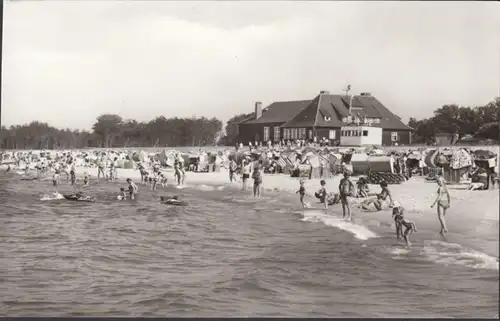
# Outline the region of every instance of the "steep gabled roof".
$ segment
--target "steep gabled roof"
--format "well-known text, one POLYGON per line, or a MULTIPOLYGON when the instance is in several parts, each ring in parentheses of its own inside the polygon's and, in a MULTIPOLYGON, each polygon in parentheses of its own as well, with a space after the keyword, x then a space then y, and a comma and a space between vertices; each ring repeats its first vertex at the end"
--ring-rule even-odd
POLYGON ((318 95, 299 113, 289 121, 282 125, 282 127, 311 127, 315 124, 318 112, 319 101, 322 95, 318 95))
POLYGON ((406 130, 411 130, 412 128, 403 123, 399 117, 394 114, 389 110, 379 101, 375 97, 371 96, 364 96, 360 98, 365 106, 370 106, 379 114, 381 118, 380 125, 383 129, 406 130))
MULTIPOLYGON (((263 110, 263 116, 256 120, 254 115, 248 120, 241 122, 250 124, 265 123, 284 123, 281 127, 340 127, 343 125, 342 118, 348 116, 349 112, 349 103, 350 97, 343 95, 320 94, 312 100, 308 100, 285 102, 277 102, 272 104, 263 110)), ((380 125, 383 129, 404 130, 411 130, 411 128, 404 123, 373 96, 355 96, 352 101, 352 106, 351 113, 355 115, 359 114, 361 117, 380 118, 380 125)))
POLYGON ((273 103, 267 107, 262 110, 262 116, 255 120, 255 115, 253 115, 248 119, 239 124, 252 124, 275 123, 284 123, 292 119, 305 108, 310 104, 311 100, 300 100, 302 101, 297 101, 277 102, 273 103))

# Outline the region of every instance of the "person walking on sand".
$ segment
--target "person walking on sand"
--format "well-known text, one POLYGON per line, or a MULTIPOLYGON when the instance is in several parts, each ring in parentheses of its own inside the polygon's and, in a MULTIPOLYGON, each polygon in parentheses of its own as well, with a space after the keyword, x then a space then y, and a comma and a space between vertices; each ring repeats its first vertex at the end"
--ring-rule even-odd
POLYGON ((441 228, 440 234, 445 235, 448 231, 445 219, 445 215, 451 204, 450 197, 444 178, 442 176, 438 176, 436 180, 438 185, 437 198, 431 206, 432 209, 437 203, 437 211, 439 222, 440 220, 441 228))
POLYGON ((104 178, 106 177, 105 170, 105 162, 103 158, 101 157, 98 161, 98 172, 97 177, 99 180, 102 174, 103 179, 104 178))
POLYGON ((339 193, 343 211, 343 218, 347 218, 347 220, 351 221, 351 211, 350 200, 349 198, 354 195, 354 185, 350 179, 350 175, 348 172, 344 172, 344 178, 340 180, 339 189, 339 193))
POLYGON ((236 178, 234 176, 235 173, 237 168, 237 165, 234 159, 235 158, 231 158, 230 162, 229 163, 229 175, 230 183, 232 183, 234 179, 235 182, 236 180, 236 178))

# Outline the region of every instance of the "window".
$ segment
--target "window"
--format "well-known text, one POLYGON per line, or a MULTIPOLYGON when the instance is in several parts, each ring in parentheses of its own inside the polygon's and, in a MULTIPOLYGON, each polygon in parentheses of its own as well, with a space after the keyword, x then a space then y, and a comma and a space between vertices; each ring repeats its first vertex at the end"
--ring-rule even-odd
POLYGON ((293 133, 292 138, 294 139, 298 139, 298 128, 291 129, 293 130, 293 133))
POLYGON ((357 136, 362 136, 362 130, 358 130, 357 133, 358 131, 357 136))
POLYGON ((325 116, 324 119, 326 121, 330 121, 331 119, 331 117, 327 116, 325 116))
POLYGON ((334 130, 329 130, 329 139, 331 140, 336 139, 336 131, 334 130))
POLYGON ((380 118, 374 118, 374 123, 376 124, 380 124, 380 118))
POLYGON ((270 134, 270 127, 265 126, 264 129, 263 141, 265 142, 269 141, 270 137, 269 138, 270 134))
POLYGON ((348 119, 347 117, 343 117, 342 120, 344 123, 347 123, 348 119))
POLYGON ((391 132, 391 141, 393 142, 397 142, 399 137, 398 138, 398 133, 396 132, 391 132))
POLYGON ((298 138, 301 139, 306 139, 306 128, 299 128, 299 133, 298 138))
POLYGON ((288 128, 284 128, 283 133, 284 139, 287 140, 290 138, 290 129, 288 128))
POLYGON ((363 130, 363 136, 366 136, 364 137, 368 136, 368 130, 363 130))
POLYGON ((280 127, 276 126, 274 128, 274 141, 279 141, 280 139, 280 127))
POLYGON ((314 131, 310 130, 308 132, 308 137, 311 141, 313 138, 313 132, 314 131))

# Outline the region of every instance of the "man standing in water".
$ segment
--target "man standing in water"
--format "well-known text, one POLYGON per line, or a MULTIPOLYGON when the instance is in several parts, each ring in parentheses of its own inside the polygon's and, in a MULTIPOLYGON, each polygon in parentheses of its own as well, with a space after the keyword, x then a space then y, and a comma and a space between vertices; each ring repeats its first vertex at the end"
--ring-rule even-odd
POLYGON ((345 219, 347 215, 347 220, 351 221, 351 213, 350 202, 349 197, 353 195, 354 185, 350 180, 348 171, 344 172, 344 178, 340 180, 339 189, 339 193, 343 211, 343 219, 344 217, 345 219))
POLYGON ((126 180, 129 185, 128 189, 129 193, 129 195, 130 199, 134 200, 138 192, 138 188, 136 184, 132 182, 133 181, 129 178, 126 179, 128 180, 126 180))

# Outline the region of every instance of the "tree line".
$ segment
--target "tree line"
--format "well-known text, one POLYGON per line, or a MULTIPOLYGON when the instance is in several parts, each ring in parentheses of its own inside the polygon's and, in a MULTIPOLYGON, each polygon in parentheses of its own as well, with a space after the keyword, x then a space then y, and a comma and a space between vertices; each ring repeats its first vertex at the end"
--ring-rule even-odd
POLYGON ((491 140, 497 143, 500 139, 499 125, 500 119, 500 96, 483 106, 470 107, 466 106, 460 106, 453 104, 443 106, 435 110, 432 117, 419 120, 410 117, 408 124, 413 130, 413 143, 426 144, 433 144, 435 141, 436 134, 442 133, 457 134, 462 138, 467 135, 478 140, 491 140))
MULTIPOLYGON (((42 122, 34 121, 28 124, 6 127, 2 126, 0 130, 0 149, 54 149, 87 148, 150 147, 208 146, 215 145, 232 146, 238 142, 238 123, 250 117, 254 113, 234 115, 227 123, 223 134, 223 125, 221 121, 215 118, 167 118, 160 116, 148 122, 139 122, 135 120, 124 120, 119 115, 111 114, 104 114, 98 117, 92 127, 91 131, 81 130, 59 129, 42 122)), ((408 124, 413 130, 412 141, 416 144, 433 144, 437 133, 445 133, 458 134, 460 138, 470 135, 479 140, 492 140, 496 142, 500 141, 499 123, 500 119, 500 96, 485 105, 474 107, 459 106, 454 104, 443 106, 435 110, 432 117, 419 120, 410 117, 408 124)))
POLYGON ((135 120, 124 120, 121 116, 113 114, 103 114, 98 117, 92 127, 92 131, 82 130, 59 129, 43 122, 34 121, 28 124, 7 127, 2 126, 0 130, 0 148, 5 149, 59 149, 82 148, 108 148, 131 147, 167 147, 216 145, 220 138, 223 126, 222 122, 215 118, 198 117, 186 118, 167 118, 160 116, 148 122, 139 122, 135 120))

